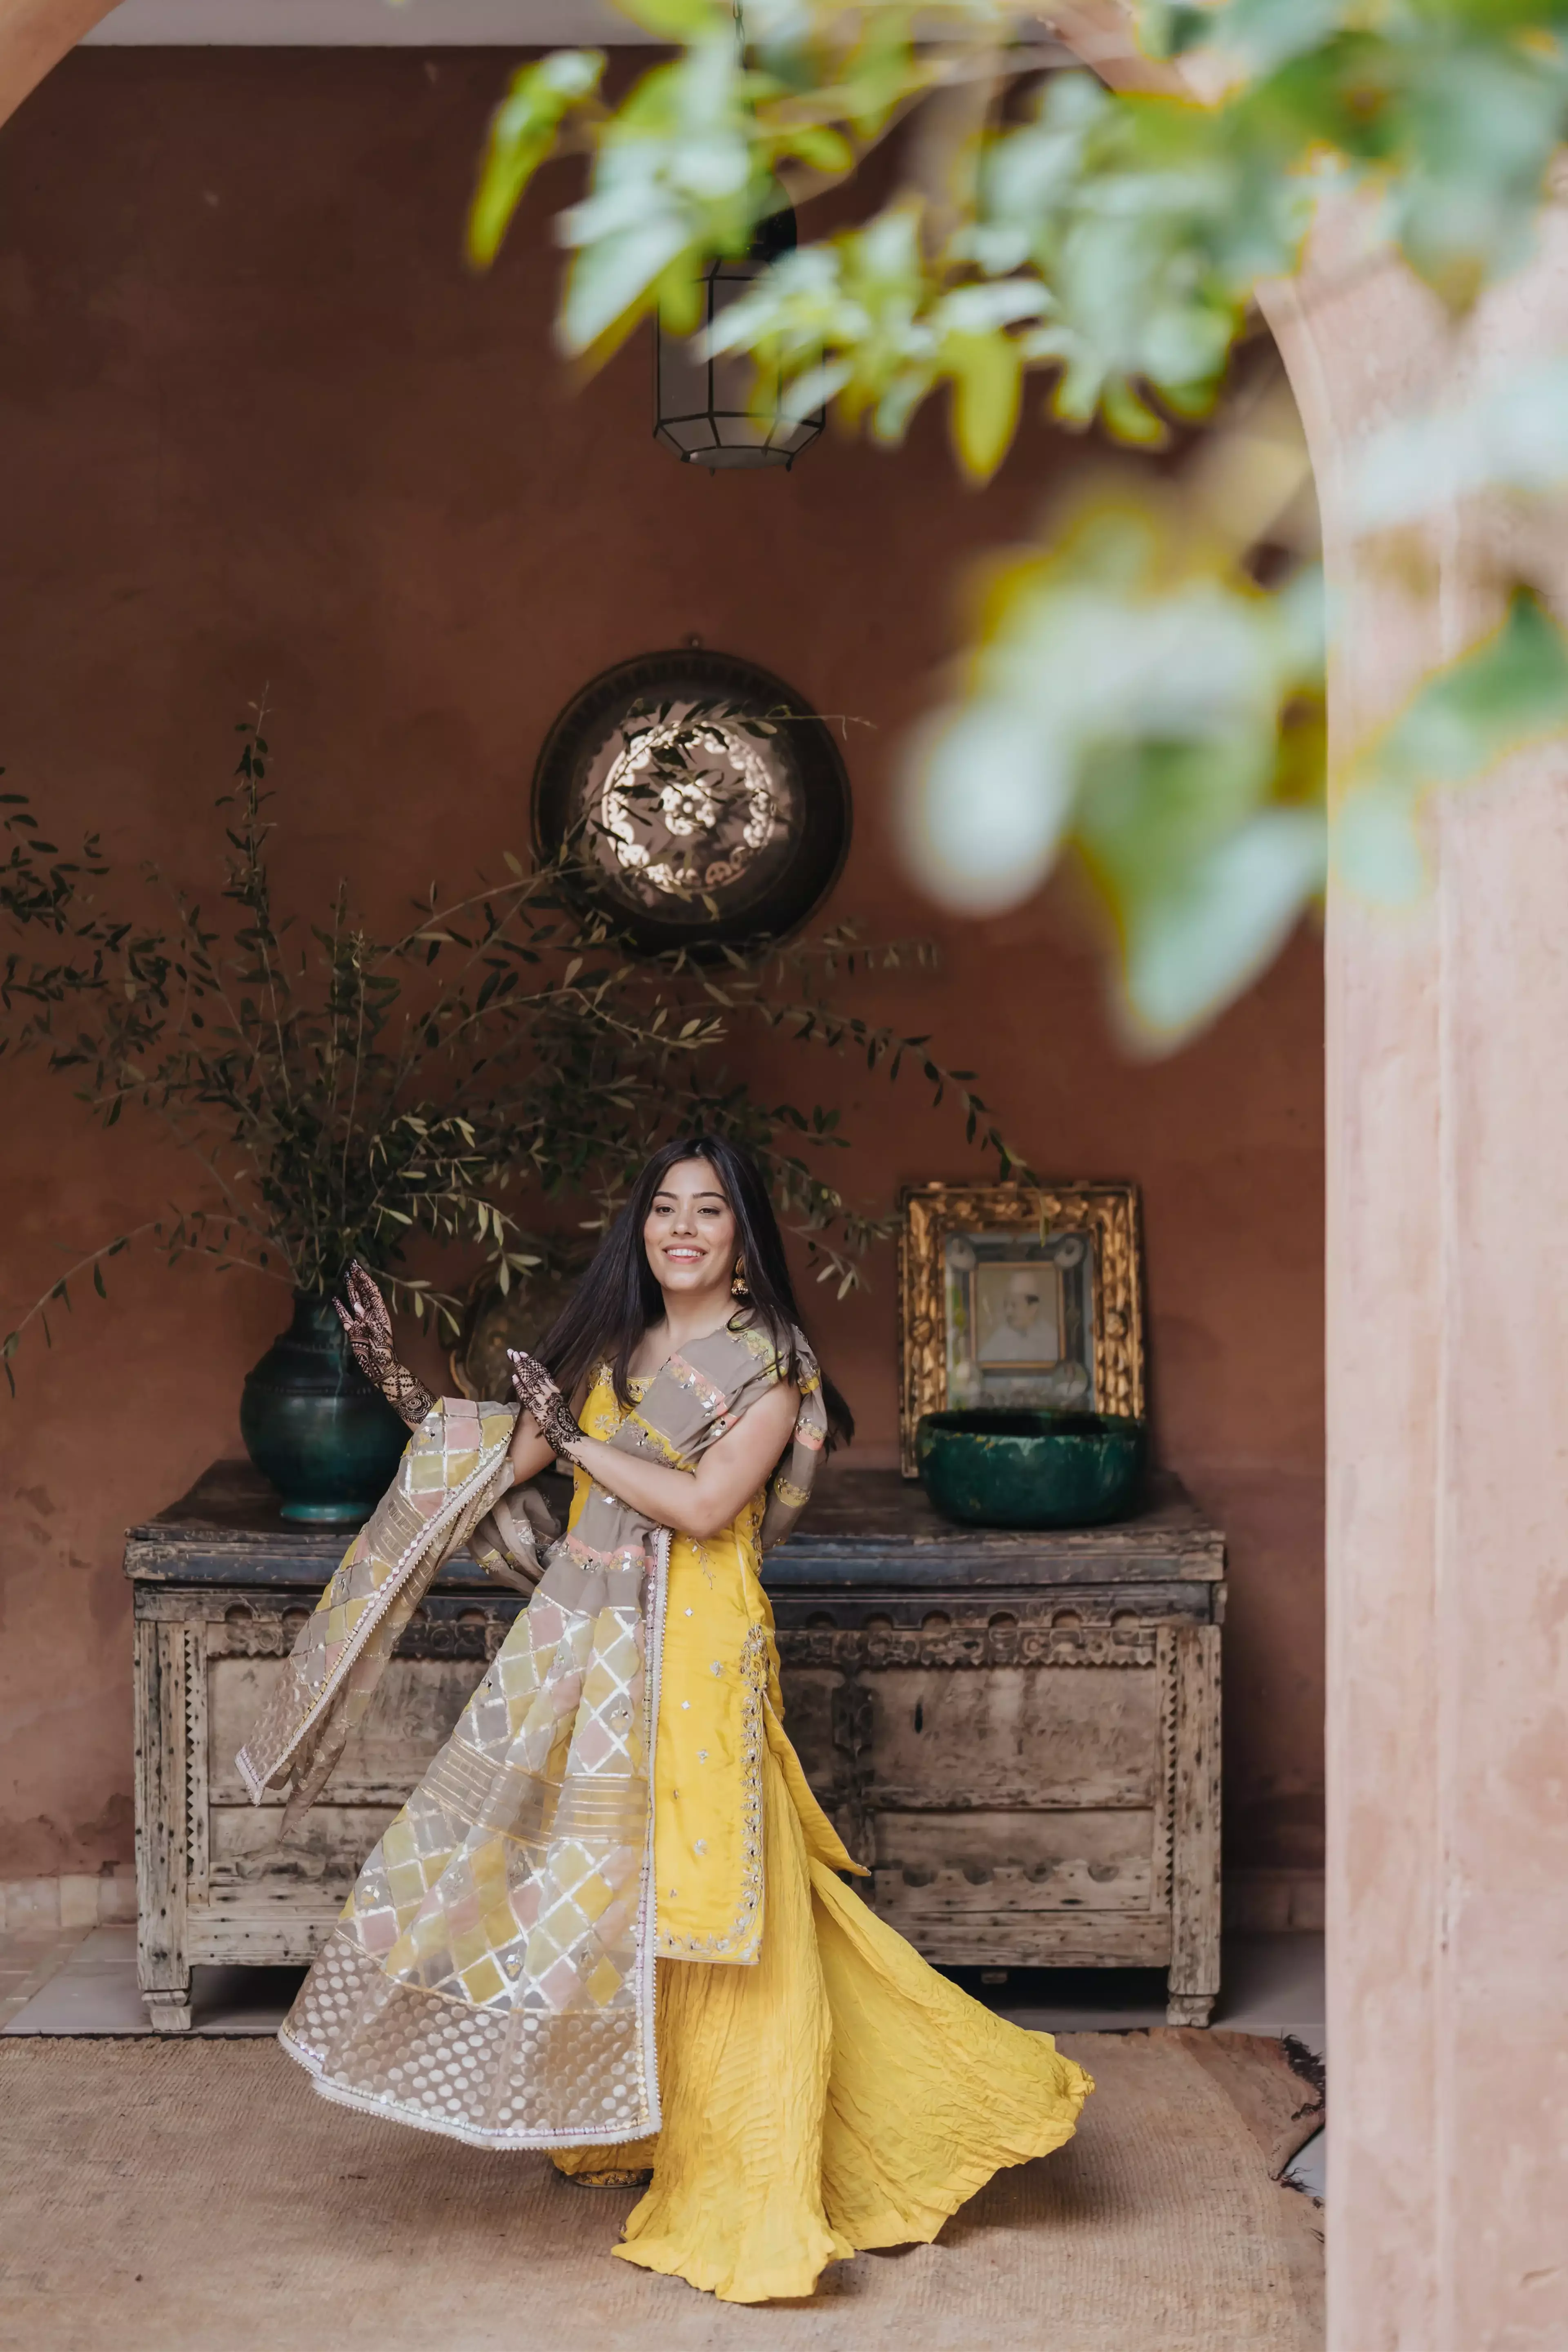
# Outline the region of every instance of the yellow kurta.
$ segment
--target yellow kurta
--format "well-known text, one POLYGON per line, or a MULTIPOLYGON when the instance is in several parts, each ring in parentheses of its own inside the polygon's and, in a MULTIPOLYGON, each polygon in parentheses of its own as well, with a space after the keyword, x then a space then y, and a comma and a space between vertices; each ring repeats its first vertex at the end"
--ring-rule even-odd
MULTIPOLYGON (((758 1537, 764 1499, 759 1494, 723 1533, 701 1543, 681 1537, 671 1543, 653 1789, 657 1948, 661 1957, 749 1963, 758 1958, 762 1916, 762 1753, 767 1705, 781 1716, 770 1607, 760 1585, 758 1537)), ((608 1443, 624 1418, 606 1377, 591 1392, 580 1418, 586 1433, 608 1443)), ((570 1525, 576 1527, 592 1482, 579 1470, 570 1525)), ((835 1839, 836 1867, 854 1867, 835 1839)), ((649 1382, 631 1381, 634 1410, 649 1382)))
MULTIPOLYGON (((824 2264, 862 2249, 931 2241, 947 2218, 1001 2167, 1048 2154, 1070 2137, 1092 2082, 1044 2035, 1000 2021, 935 1971, 841 1882, 853 1864, 812 1795, 783 1728, 770 1607, 759 1579, 759 1496, 722 1535, 701 1544, 681 1537, 672 1545, 654 1790, 654 1860, 658 1890, 657 2041, 664 2126, 655 2139, 556 2156, 567 2172, 653 2166, 653 2182, 627 2222, 621 2257, 743 2304, 808 2294, 824 2264)), ((612 1434, 622 1414, 602 1383, 580 1416, 591 1435, 612 1434)), ((588 1489, 580 1471, 574 1516, 588 1489)))

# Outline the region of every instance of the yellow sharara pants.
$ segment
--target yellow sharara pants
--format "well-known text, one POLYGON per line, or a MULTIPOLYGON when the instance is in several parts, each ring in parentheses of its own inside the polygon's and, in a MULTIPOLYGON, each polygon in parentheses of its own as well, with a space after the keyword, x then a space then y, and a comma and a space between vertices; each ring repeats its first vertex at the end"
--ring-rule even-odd
POLYGON ((824 2265, 862 2249, 932 2241, 948 2217, 999 2168, 1047 2154, 1070 2138, 1092 2081, 1044 2035, 1004 2022, 937 1974, 810 1851, 801 1811, 815 1811, 788 1738, 769 1712, 764 1764, 765 1906, 761 1958, 750 1968, 662 1959, 658 1964, 656 2024, 664 2126, 656 2139, 558 2156, 563 2172, 653 2166, 653 2182, 628 2219, 619 2256, 739 2304, 808 2295, 824 2265))

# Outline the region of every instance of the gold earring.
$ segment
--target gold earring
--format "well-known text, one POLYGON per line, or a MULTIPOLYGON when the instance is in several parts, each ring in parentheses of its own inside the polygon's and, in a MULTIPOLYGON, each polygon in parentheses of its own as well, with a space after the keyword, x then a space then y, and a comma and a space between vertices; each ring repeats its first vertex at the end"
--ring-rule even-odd
POLYGON ((745 1299, 750 1296, 746 1279, 744 1260, 744 1256, 737 1258, 731 1284, 732 1296, 737 1299, 745 1299))

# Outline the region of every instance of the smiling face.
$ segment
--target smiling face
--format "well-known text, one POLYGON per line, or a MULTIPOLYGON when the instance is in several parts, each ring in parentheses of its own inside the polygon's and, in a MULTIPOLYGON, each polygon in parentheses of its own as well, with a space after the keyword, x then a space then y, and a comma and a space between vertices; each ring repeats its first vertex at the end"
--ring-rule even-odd
POLYGON ((663 1291, 684 1299, 710 1291, 716 1297, 727 1297, 737 1254, 737 1223, 714 1168, 706 1159, 695 1158, 674 1163, 655 1195, 642 1230, 649 1264, 663 1291))

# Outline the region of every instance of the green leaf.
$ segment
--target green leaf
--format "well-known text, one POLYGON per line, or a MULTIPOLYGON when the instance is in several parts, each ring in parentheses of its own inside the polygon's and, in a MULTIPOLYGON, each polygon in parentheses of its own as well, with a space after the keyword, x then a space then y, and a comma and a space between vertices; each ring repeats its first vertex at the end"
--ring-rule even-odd
POLYGON ((866 32, 841 75, 846 95, 849 119, 858 137, 869 140, 882 131, 907 90, 916 69, 911 46, 915 12, 904 7, 885 5, 865 13, 866 32))
POLYGON ((1470 306, 1487 283, 1522 263, 1531 249, 1548 164, 1563 135, 1565 103, 1562 54, 1531 54, 1482 39, 1437 39, 1411 47, 1409 79, 1402 116, 1408 142, 1405 169, 1390 193, 1392 226, 1411 264, 1455 310, 1470 306))
POLYGON ((1420 814, 1426 797, 1434 787, 1474 784, 1514 751, 1568 730, 1568 640, 1531 591, 1516 590, 1500 627, 1454 664, 1430 678, 1360 757, 1345 782, 1333 824, 1335 867, 1349 885, 1370 898, 1392 905, 1408 904, 1426 887, 1427 861, 1420 837, 1420 814))
POLYGON ((1163 447, 1169 439, 1168 428, 1159 415, 1125 379, 1113 376, 1103 384, 1101 405, 1106 427, 1115 439, 1128 445, 1153 449, 1163 447))
POLYGON ((618 328, 626 332, 655 298, 655 289, 689 246, 689 231, 680 217, 668 214, 588 245, 574 256, 560 311, 559 334, 564 350, 576 355, 586 352, 618 328))
POLYGON ((1234 1001, 1275 958, 1324 879, 1326 855, 1325 822, 1321 809, 1276 807, 1264 810, 1195 863, 1170 867, 1155 888, 1121 905, 1124 1001, 1135 1031, 1165 1048, 1183 1041, 1234 1001))
POLYGON ((789 151, 793 159, 825 175, 846 173, 854 163, 854 151, 849 140, 841 133, 825 126, 806 125, 791 129, 788 135, 789 151))
POLYGON ((615 0, 621 12, 664 42, 672 44, 695 41, 721 28, 727 37, 733 38, 732 20, 728 10, 716 8, 711 0, 615 0))
POLYGON ((553 150, 564 118, 593 97, 605 67, 604 54, 597 51, 562 51, 518 69, 512 78, 506 99, 493 115, 466 228, 466 253, 472 265, 482 268, 490 266, 532 176, 553 150))
POLYGON ((696 256, 688 248, 658 276, 653 297, 663 331, 678 337, 693 335, 703 322, 706 308, 706 278, 696 266, 696 256))
POLYGON ((987 334, 953 333, 946 341, 943 355, 953 374, 952 429, 954 443, 966 474, 977 484, 988 480, 1005 456, 1016 430, 1020 405, 1022 366, 1019 347, 1001 330, 987 334))
POLYGON ((1385 428, 1359 453, 1350 485, 1352 510, 1359 530, 1369 532, 1414 522, 1463 498, 1497 490, 1540 493, 1568 480, 1568 357, 1557 352, 1531 368, 1514 369, 1476 398, 1385 428))

